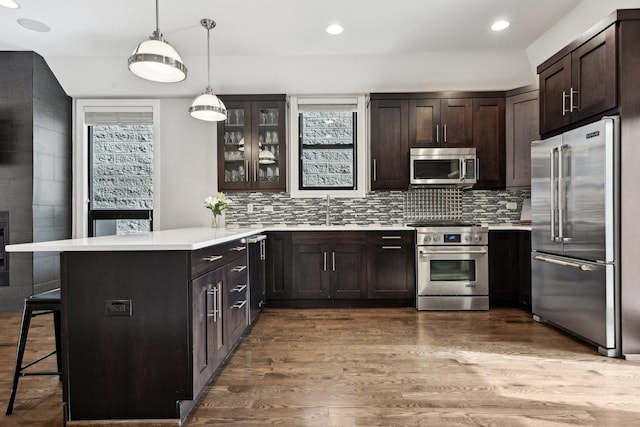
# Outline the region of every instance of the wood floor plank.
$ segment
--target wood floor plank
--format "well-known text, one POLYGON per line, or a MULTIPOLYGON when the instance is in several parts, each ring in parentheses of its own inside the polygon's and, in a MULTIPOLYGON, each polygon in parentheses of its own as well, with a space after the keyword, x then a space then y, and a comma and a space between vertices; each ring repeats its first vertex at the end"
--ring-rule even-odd
MULTIPOLYGON (((387 309, 266 309, 189 418, 185 426, 233 425, 238 426, 491 426, 503 427, 630 426, 640 425, 640 362, 606 358, 598 354, 595 349, 552 328, 532 321, 531 316, 519 310, 499 309, 483 312, 421 312, 406 308, 387 309)), ((61 388, 54 377, 34 377, 21 380, 14 416, 0 416, 1 426, 62 426, 61 388)), ((19 323, 19 313, 0 313, 3 326, 0 337, 0 405, 7 407, 19 323)), ((33 332, 35 352, 54 344, 47 319, 35 319, 40 322, 33 332)))

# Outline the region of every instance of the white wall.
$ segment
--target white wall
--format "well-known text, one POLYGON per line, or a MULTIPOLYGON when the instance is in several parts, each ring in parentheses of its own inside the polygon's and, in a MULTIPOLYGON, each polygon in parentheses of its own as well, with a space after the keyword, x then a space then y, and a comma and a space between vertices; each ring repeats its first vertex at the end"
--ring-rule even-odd
POLYGON ((161 141, 160 224, 156 224, 155 230, 197 226, 209 226, 211 222, 211 214, 203 205, 205 197, 217 194, 217 185, 216 122, 205 122, 194 119, 187 112, 193 98, 161 98, 161 141))
POLYGON ((574 9, 526 49, 526 53, 533 71, 535 74, 537 66, 556 53, 569 43, 617 9, 640 8, 640 0, 583 0, 574 9))

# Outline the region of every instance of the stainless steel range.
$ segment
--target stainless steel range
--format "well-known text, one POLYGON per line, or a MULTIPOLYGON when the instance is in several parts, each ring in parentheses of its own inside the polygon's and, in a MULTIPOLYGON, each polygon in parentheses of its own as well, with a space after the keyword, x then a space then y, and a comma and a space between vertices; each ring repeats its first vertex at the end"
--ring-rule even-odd
POLYGON ((408 224, 417 228, 417 298, 416 305, 418 310, 489 310, 488 263, 488 228, 480 225, 444 222, 442 223, 430 223, 408 224))

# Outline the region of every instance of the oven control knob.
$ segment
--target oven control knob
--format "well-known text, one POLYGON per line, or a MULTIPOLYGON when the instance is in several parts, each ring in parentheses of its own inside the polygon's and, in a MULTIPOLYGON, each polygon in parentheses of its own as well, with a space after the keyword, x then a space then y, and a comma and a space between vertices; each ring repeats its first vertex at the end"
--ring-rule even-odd
POLYGON ((467 242, 471 242, 472 238, 471 235, 465 235, 465 241, 467 242))
POLYGON ((433 240, 435 242, 439 242, 440 240, 440 235, 436 235, 438 234, 434 235, 433 240))
POLYGON ((475 242, 476 242, 480 243, 482 240, 482 236, 480 235, 475 235, 474 238, 475 242))
POLYGON ((431 235, 426 235, 424 238, 424 242, 427 243, 429 243, 431 240, 431 235))

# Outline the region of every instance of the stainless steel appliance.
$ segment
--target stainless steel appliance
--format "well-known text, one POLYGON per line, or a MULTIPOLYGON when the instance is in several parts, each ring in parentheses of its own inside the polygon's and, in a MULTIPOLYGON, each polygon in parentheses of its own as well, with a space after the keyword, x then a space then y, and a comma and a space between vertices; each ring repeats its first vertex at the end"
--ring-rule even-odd
POLYGON ((619 259, 619 195, 619 117, 607 117, 598 121, 545 140, 533 142, 531 150, 532 168, 531 212, 532 218, 532 312, 536 320, 552 324, 597 346, 601 354, 614 357, 620 356, 619 277, 616 264, 619 259))
POLYGON ((475 148, 412 148, 410 151, 410 185, 452 185, 456 186, 469 187, 476 183, 478 178, 478 161, 475 148))
POLYGON ((265 270, 266 264, 266 242, 267 236, 262 234, 249 237, 245 240, 248 245, 248 253, 247 251, 249 269, 248 273, 249 277, 249 310, 248 323, 252 325, 255 321, 266 301, 266 274, 265 270))
POLYGON ((488 287, 488 227, 468 224, 454 224, 446 223, 410 224, 417 227, 416 241, 417 245, 417 298, 416 305, 418 310, 485 310, 489 308, 488 287))

